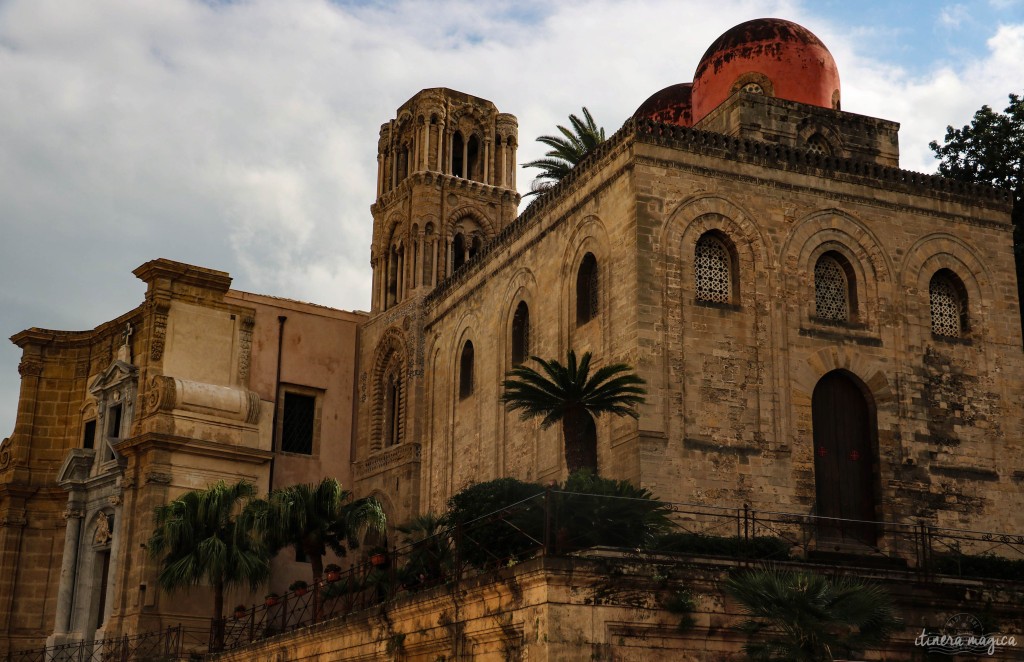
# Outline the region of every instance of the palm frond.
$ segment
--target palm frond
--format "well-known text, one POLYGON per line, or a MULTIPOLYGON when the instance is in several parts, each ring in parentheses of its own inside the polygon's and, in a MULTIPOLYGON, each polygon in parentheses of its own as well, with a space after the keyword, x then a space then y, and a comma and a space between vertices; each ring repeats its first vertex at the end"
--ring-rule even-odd
POLYGON ((545 187, 536 185, 538 180, 551 180, 557 182, 567 175, 589 152, 605 140, 604 128, 599 128, 589 110, 583 106, 583 119, 574 114, 569 115, 569 127, 559 125, 555 127, 562 136, 544 135, 538 137, 537 141, 551 148, 545 155, 545 159, 538 159, 521 165, 525 168, 538 168, 543 171, 535 180, 529 195, 543 192, 545 187))

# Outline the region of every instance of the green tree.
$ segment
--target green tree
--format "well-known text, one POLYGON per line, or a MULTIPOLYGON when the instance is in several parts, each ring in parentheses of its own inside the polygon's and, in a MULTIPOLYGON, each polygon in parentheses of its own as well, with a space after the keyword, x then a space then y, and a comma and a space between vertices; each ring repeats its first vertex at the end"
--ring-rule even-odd
POLYGON ((401 581, 406 588, 413 589, 443 581, 451 571, 453 564, 452 546, 446 519, 431 513, 424 513, 395 528, 403 535, 402 542, 407 560, 400 573, 401 581))
POLYGON ((970 124, 958 129, 948 125, 943 143, 932 141, 930 146, 939 162, 938 172, 943 176, 970 183, 982 183, 1012 191, 1014 204, 1012 215, 1014 227, 1014 246, 1017 270, 1019 299, 1024 302, 1024 97, 1010 93, 1009 104, 1003 113, 997 113, 985 104, 975 114, 970 124))
POLYGON ((739 626, 751 637, 744 648, 749 659, 759 662, 816 662, 850 657, 868 648, 880 645, 900 626, 891 598, 881 587, 853 577, 830 578, 819 574, 769 567, 745 571, 728 578, 725 585, 727 593, 738 601, 742 610, 749 618, 739 626))
POLYGON ((255 486, 243 480, 233 484, 220 481, 202 490, 188 492, 155 510, 155 527, 147 545, 150 555, 160 560, 159 584, 169 592, 193 587, 205 582, 214 588, 215 647, 223 646, 224 626, 224 593, 226 588, 237 585, 246 585, 254 591, 268 579, 270 570, 268 549, 246 528, 246 520, 240 516, 245 506, 256 494, 255 486))
POLYGON ((626 481, 603 478, 585 470, 571 474, 553 500, 554 523, 557 527, 555 541, 561 552, 598 546, 606 546, 635 549, 648 547, 671 528, 671 506, 659 500, 646 488, 637 487, 626 481))
POLYGON ((570 349, 565 366, 554 360, 547 361, 534 356, 530 358, 541 366, 541 372, 521 364, 505 375, 503 400, 509 411, 520 410, 522 420, 540 416, 542 428, 547 428, 557 422, 561 423, 566 464, 570 474, 585 468, 597 473, 596 426, 594 417, 606 413, 640 418, 636 406, 644 401, 645 381, 633 372, 630 366, 620 363, 605 366, 590 375, 591 353, 587 351, 578 362, 574 351, 570 349))
POLYGON ((598 127, 588 109, 583 107, 583 120, 574 114, 569 116, 571 129, 560 125, 556 126, 562 136, 543 135, 536 140, 552 148, 543 158, 523 164, 523 168, 537 168, 542 171, 532 183, 530 195, 541 193, 557 183, 595 147, 605 140, 605 132, 603 127, 598 127))
POLYGON ((358 539, 369 527, 383 532, 386 522, 382 507, 376 499, 370 498, 354 500, 351 492, 342 488, 338 479, 326 478, 315 484, 297 484, 272 491, 265 502, 254 505, 251 511, 255 529, 264 534, 271 549, 276 551, 284 547, 291 547, 304 554, 310 562, 314 582, 319 582, 323 573, 323 558, 328 548, 343 557, 348 549, 358 547, 358 539))

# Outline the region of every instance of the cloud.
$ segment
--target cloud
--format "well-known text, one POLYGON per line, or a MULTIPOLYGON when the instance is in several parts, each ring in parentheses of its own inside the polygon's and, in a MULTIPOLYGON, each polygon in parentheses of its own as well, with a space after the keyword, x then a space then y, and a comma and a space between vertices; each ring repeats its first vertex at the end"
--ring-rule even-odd
MULTIPOLYGON (((689 79, 706 46, 732 25, 760 16, 783 16, 806 25, 831 47, 843 75, 844 109, 903 122, 904 163, 915 169, 934 170, 926 144, 942 135, 946 124, 965 122, 983 102, 1001 108, 1021 58, 1021 26, 1004 25, 989 41, 989 56, 911 77, 897 64, 876 62, 847 28, 795 0, 720 0, 712 13, 701 3, 670 0, 514 3, 461 1, 368 3, 317 0, 218 2, 191 0, 5 0, 0 7, 0 202, 0 329, 7 335, 27 327, 90 328, 139 304, 144 290, 130 270, 151 258, 166 257, 231 272, 238 288, 345 308, 368 309, 370 288, 369 249, 378 129, 404 101, 424 87, 447 86, 487 98, 519 118, 520 163, 542 156, 544 147, 532 141, 584 105, 612 133, 652 91, 689 79)), ((0 346, 0 437, 12 430, 17 396, 17 348, 0 346)), ((533 172, 519 170, 518 186, 526 192, 533 172)))
POLYGON ((968 9, 965 5, 956 5, 946 6, 941 9, 937 21, 940 26, 949 29, 955 29, 960 27, 962 23, 970 17, 968 9))

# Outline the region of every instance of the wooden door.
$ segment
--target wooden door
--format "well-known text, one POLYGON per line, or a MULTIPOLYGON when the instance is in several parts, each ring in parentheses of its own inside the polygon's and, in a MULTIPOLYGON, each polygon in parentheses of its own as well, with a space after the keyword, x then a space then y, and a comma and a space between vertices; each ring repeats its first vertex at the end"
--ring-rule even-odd
POLYGON ((861 389, 851 376, 842 371, 833 371, 822 378, 815 388, 812 398, 812 416, 815 462, 817 516, 860 521, 824 521, 818 534, 825 538, 874 545, 876 537, 874 526, 862 523, 876 520, 873 452, 874 420, 869 406, 861 389))

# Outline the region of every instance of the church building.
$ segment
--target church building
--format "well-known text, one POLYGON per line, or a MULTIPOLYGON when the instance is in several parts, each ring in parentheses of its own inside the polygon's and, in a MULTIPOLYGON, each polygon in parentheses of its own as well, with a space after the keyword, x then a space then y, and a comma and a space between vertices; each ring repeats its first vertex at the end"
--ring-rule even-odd
MULTIPOLYGON (((165 596, 156 587, 157 563, 144 554, 154 506, 218 479, 249 478, 262 489, 334 475, 359 495, 379 497, 392 523, 443 509, 450 495, 475 482, 506 476, 545 484, 566 478, 561 433, 505 411, 501 398, 505 372, 535 356, 564 361, 569 350, 593 353, 595 364, 627 363, 648 383, 639 418, 597 419, 598 472, 643 486, 667 501, 839 518, 866 523, 841 531, 849 550, 890 545, 869 522, 1024 532, 1024 366, 1008 192, 899 169, 898 123, 843 111, 839 71, 826 46, 806 28, 781 19, 759 19, 733 27, 711 44, 689 81, 655 92, 611 137, 521 211, 516 185, 518 120, 485 99, 442 87, 421 90, 380 127, 371 255, 373 282, 369 313, 349 312, 230 290, 228 274, 164 260, 149 261, 134 272, 149 288, 140 307, 89 332, 26 330, 11 338, 24 352, 17 427, 0 448, 0 568, 0 631, 0 651, 119 632, 139 632, 209 615, 179 595, 165 596)), ((277 559, 273 586, 281 589, 302 570, 296 559, 277 559)))

